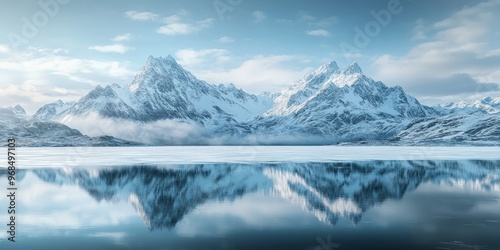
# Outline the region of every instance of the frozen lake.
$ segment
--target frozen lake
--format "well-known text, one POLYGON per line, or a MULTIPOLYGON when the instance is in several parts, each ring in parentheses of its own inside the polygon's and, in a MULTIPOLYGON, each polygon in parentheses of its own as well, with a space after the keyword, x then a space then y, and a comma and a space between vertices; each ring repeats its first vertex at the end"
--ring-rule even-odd
MULTIPOLYGON (((155 249, 274 249, 328 250, 333 249, 500 249, 500 148, 424 147, 236 147, 148 147, 126 148, 18 148, 17 195, 17 243, 8 242, 5 225, 0 231, 0 249, 155 249)), ((6 195, 0 195, 0 224, 8 223, 6 195)), ((0 168, 0 187, 7 192, 7 174, 4 168, 0 168)))
POLYGON ((275 162, 317 162, 387 160, 468 160, 472 159, 493 160, 500 159, 500 147, 408 147, 356 146, 343 147, 335 146, 180 146, 170 147, 131 147, 101 148, 97 147, 81 148, 18 148, 19 155, 17 159, 19 168, 82 166, 88 167, 97 166, 109 166, 143 164, 158 165, 181 164, 212 163, 252 163, 275 162))

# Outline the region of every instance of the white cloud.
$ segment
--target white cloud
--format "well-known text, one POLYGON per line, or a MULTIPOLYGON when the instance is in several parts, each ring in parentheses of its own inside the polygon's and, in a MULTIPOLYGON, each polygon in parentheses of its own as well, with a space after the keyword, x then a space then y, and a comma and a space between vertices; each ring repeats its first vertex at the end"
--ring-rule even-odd
POLYGON ((8 57, 3 58, 0 62, 0 70, 7 70, 17 72, 22 72, 33 73, 30 75, 35 75, 39 73, 46 73, 51 74, 57 72, 61 72, 71 74, 92 74, 103 75, 116 78, 128 77, 134 73, 120 62, 114 61, 105 61, 82 59, 59 55, 54 53, 53 54, 43 53, 35 49, 22 52, 14 52, 8 57))
POLYGON ((426 27, 424 22, 423 19, 418 19, 415 26, 412 30, 413 35, 412 36, 412 40, 421 40, 427 38, 426 34, 425 33, 426 27))
POLYGON ((326 37, 330 36, 330 32, 327 31, 323 29, 318 29, 316 30, 310 30, 306 32, 308 35, 313 36, 319 36, 326 37))
POLYGON ((68 49, 60 48, 54 48, 56 49, 50 48, 43 48, 31 46, 28 49, 28 51, 35 52, 39 54, 40 55, 52 55, 61 54, 65 54, 69 53, 69 51, 68 49))
POLYGON ((299 21, 304 22, 306 22, 311 21, 315 19, 316 18, 312 16, 307 13, 303 12, 304 13, 300 13, 299 16, 299 21))
POLYGON ((30 48, 22 52, 16 51, 11 51, 7 57, 0 54, 0 73, 2 77, 0 80, 0 87, 2 90, 0 94, 0 107, 11 106, 14 104, 20 104, 25 108, 27 112, 33 112, 43 104, 55 101, 59 99, 66 101, 74 100, 80 97, 98 84, 109 84, 114 82, 121 83, 129 83, 132 79, 135 71, 130 69, 123 62, 113 61, 103 61, 75 58, 60 54, 63 49, 30 48))
POLYGON ((117 36, 113 38, 113 42, 117 42, 128 41, 132 38, 132 35, 129 33, 125 33, 127 34, 122 34, 117 36))
MULTIPOLYGON (((497 89, 493 83, 500 83, 500 79, 496 78, 494 73, 500 68, 500 55, 494 52, 499 49, 497 44, 488 44, 492 31, 496 30, 496 25, 500 20, 496 15, 500 9, 500 1, 495 0, 478 4, 474 6, 465 8, 453 14, 448 18, 429 25, 427 38, 428 42, 418 44, 402 57, 396 57, 388 55, 379 56, 373 64, 377 71, 374 77, 387 83, 400 85, 418 97, 454 95, 458 98, 463 98, 464 94, 473 95, 479 94, 484 95, 492 94, 497 89), (485 88, 489 89, 491 93, 484 92, 485 88)), ((417 34, 416 38, 422 38, 423 34, 417 34)), ((413 33, 415 39, 415 29, 413 33)))
POLYGON ((161 27, 157 29, 157 32, 161 34, 170 35, 183 35, 193 33, 195 30, 193 26, 189 24, 185 23, 172 23, 174 24, 169 24, 161 27))
POLYGON ((130 47, 127 47, 121 44, 111 44, 113 45, 94 46, 89 47, 90 50, 94 50, 99 52, 108 53, 118 53, 122 54, 134 49, 135 48, 130 47))
POLYGON ((234 39, 230 37, 226 36, 222 37, 220 37, 217 41, 221 43, 230 43, 234 42, 234 39))
POLYGON ((128 11, 123 14, 126 16, 126 17, 132 20, 139 21, 155 20, 158 16, 157 14, 150 12, 144 12, 132 11, 128 11))
POLYGON ((206 28, 212 26, 214 22, 214 19, 213 18, 209 18, 204 20, 203 20, 196 23, 199 28, 206 28))
POLYGON ((266 16, 264 13, 265 12, 260 11, 256 11, 252 13, 253 19, 254 17, 254 22, 257 23, 264 21, 267 17, 266 16))
POLYGON ((71 89, 53 86, 49 83, 45 81, 28 80, 21 84, 10 85, 2 89, 0 93, 0 107, 13 106, 19 104, 24 107, 27 113, 30 114, 34 113, 37 109, 43 105, 59 99, 65 101, 72 101, 80 98, 89 90, 83 89, 71 89))
POLYGON ((182 22, 180 15, 174 15, 164 18, 165 25, 157 29, 157 33, 168 35, 184 35, 194 33, 206 28, 212 26, 214 22, 214 18, 209 18, 204 20, 198 21, 194 23, 182 22))
POLYGON ((299 57, 287 55, 258 56, 245 60, 240 63, 234 64, 237 59, 230 56, 228 51, 219 49, 211 49, 209 50, 181 50, 176 53, 179 63, 184 66, 199 78, 213 84, 223 83, 226 84, 233 83, 247 91, 258 94, 264 91, 274 92, 283 89, 313 70, 313 69, 299 64, 304 61, 299 57))
POLYGON ((218 64, 230 61, 229 51, 222 49, 204 49, 200 50, 188 49, 183 49, 185 50, 180 50, 175 53, 176 58, 180 64, 189 67, 196 67, 204 64, 213 66, 214 64, 218 64))
POLYGON ((0 44, 0 54, 4 54, 9 52, 10 50, 8 46, 3 44, 0 44))
POLYGON ((179 15, 174 15, 166 17, 163 19, 165 23, 177 23, 181 21, 181 19, 179 15))

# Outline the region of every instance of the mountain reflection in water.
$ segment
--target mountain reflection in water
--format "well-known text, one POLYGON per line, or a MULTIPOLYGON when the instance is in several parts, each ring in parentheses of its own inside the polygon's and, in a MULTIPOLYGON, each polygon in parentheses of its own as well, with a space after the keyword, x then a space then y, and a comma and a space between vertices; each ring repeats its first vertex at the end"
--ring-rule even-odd
POLYGON ((167 167, 149 166, 128 166, 93 169, 77 168, 37 169, 20 171, 17 177, 22 178, 26 171, 31 172, 45 182, 60 185, 77 186, 87 192, 98 201, 128 201, 142 219, 149 230, 172 229, 187 215, 197 207, 210 201, 231 201, 251 193, 259 192, 281 197, 301 206, 305 210, 313 214, 321 221, 334 226, 340 218, 345 218, 355 223, 359 223, 364 213, 374 206, 390 200, 399 200, 406 194, 413 191, 421 184, 429 182, 441 185, 477 190, 500 191, 500 161, 481 161, 376 161, 354 162, 316 163, 238 164, 213 164, 179 165, 167 167))

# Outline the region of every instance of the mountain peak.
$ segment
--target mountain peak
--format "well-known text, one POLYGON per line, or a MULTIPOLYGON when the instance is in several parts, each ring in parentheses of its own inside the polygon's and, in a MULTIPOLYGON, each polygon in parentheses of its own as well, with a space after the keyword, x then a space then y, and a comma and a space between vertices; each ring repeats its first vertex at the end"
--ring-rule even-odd
POLYGON ((157 65, 165 64, 169 65, 173 64, 177 65, 177 61, 170 55, 169 55, 165 57, 154 57, 151 55, 147 58, 145 66, 150 65, 148 66, 157 65))
POLYGON ((13 108, 13 109, 18 112, 22 114, 26 114, 25 109, 24 111, 24 107, 23 109, 19 104, 17 105, 13 108))
POLYGON ((347 75, 362 74, 363 74, 361 67, 359 66, 357 62, 354 62, 344 70, 343 73, 347 75))
POLYGON ((170 55, 166 55, 168 56, 164 58, 165 60, 172 61, 176 62, 177 61, 173 58, 175 57, 173 57, 169 54, 170 55))
POLYGON ((0 108, 0 116, 2 112, 4 110, 8 111, 9 116, 10 115, 13 115, 19 118, 27 119, 28 117, 28 116, 25 111, 20 105, 16 105, 15 107, 8 107, 4 109, 5 108, 0 108))
POLYGON ((339 70, 338 63, 337 65, 336 61, 332 60, 333 61, 330 61, 319 68, 334 70, 339 70))
POLYGON ((131 92, 135 92, 144 84, 149 85, 157 83, 159 78, 169 77, 170 78, 179 78, 179 76, 185 76, 180 78, 186 78, 190 73, 186 71, 183 67, 178 64, 174 58, 170 55, 163 57, 154 57, 150 55, 142 68, 138 73, 133 81, 129 84, 129 88, 131 92))
POLYGON ((340 70, 340 69, 337 64, 336 61, 332 60, 318 68, 319 69, 315 70, 313 74, 316 75, 325 74, 331 74, 336 72, 340 70))

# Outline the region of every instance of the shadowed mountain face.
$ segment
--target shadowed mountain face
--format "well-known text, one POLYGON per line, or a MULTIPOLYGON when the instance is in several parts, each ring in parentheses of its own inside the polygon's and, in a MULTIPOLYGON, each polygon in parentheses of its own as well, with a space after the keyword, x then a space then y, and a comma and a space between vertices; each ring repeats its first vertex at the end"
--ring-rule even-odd
POLYGON ((150 230, 171 229, 187 215, 200 205, 213 201, 231 201, 252 193, 258 192, 283 198, 301 206, 305 210, 315 215, 320 221, 334 225, 341 218, 346 218, 354 223, 360 222, 363 213, 376 205, 391 200, 399 200, 422 184, 428 182, 463 188, 500 191, 500 161, 372 161, 371 162, 333 163, 291 163, 244 165, 232 164, 216 164, 182 165, 167 168, 154 166, 135 166, 105 169, 49 169, 22 170, 20 174, 24 171, 31 171, 43 181, 59 185, 75 185, 85 190, 97 200, 118 201, 128 200, 150 230))
POLYGON ((33 116, 34 120, 61 123, 90 136, 111 136, 153 145, 177 145, 288 144, 292 145, 354 143, 418 145, 425 144, 479 144, 498 145, 500 134, 498 124, 500 117, 498 110, 500 99, 491 98, 436 107, 425 106, 398 86, 388 86, 367 76, 356 62, 341 71, 335 61, 329 62, 280 91, 275 93, 250 94, 232 85, 213 85, 197 78, 169 56, 164 58, 149 57, 132 82, 127 86, 111 85, 102 87, 98 86, 76 102, 66 103, 59 101, 44 105, 33 116))
POLYGON ((113 136, 102 136, 92 137, 84 135, 77 130, 60 123, 46 120, 34 119, 26 114, 24 109, 19 105, 15 107, 0 108, 0 136, 3 140, 0 144, 2 146, 6 146, 7 142, 6 138, 16 138, 16 146, 136 146, 143 144, 111 137, 113 136))

